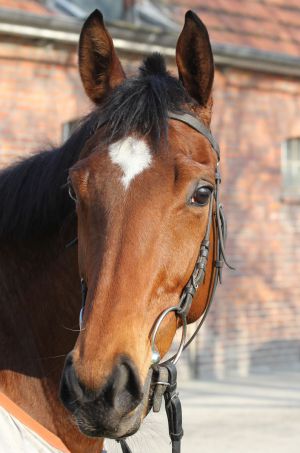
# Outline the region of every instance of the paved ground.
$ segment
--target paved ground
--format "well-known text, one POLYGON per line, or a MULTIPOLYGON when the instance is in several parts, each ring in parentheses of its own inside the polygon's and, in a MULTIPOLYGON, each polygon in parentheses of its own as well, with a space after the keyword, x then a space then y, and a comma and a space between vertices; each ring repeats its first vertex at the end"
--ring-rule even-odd
MULTIPOLYGON (((271 375, 248 378, 243 380, 229 380, 222 382, 185 382, 179 384, 184 413, 183 415, 185 434, 182 443, 182 453, 300 453, 300 373, 271 375)), ((150 414, 139 433, 129 440, 134 453, 171 453, 171 448, 168 442, 165 413, 159 414, 150 414)), ((109 444, 109 453, 120 453, 120 449, 114 444, 109 444)))

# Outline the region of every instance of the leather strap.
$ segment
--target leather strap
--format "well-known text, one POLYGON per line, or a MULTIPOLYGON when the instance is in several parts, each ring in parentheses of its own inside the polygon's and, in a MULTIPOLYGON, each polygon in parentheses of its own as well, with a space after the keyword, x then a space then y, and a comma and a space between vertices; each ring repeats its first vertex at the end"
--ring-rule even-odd
POLYGON ((154 370, 154 375, 156 375, 155 387, 153 394, 152 407, 154 413, 156 413, 160 411, 162 402, 162 399, 166 390, 169 385, 169 375, 167 367, 163 366, 156 366, 158 367, 154 367, 153 372, 154 370))
POLYGON ((119 441, 122 451, 122 453, 132 453, 132 451, 128 445, 125 439, 123 439, 119 441))
POLYGON ((210 143, 212 147, 216 153, 218 158, 218 162, 220 159, 220 151, 218 143, 207 127, 198 119, 192 115, 187 113, 182 113, 178 114, 173 112, 168 111, 168 116, 170 119, 174 119, 183 122, 197 131, 202 135, 205 136, 210 143))
POLYGON ((171 362, 164 365, 164 366, 168 371, 168 378, 169 384, 166 389, 164 395, 165 403, 165 407, 168 420, 169 434, 172 444, 172 453, 180 453, 181 447, 181 440, 183 436, 182 421, 182 414, 181 403, 177 391, 177 370, 175 365, 171 362))
POLYGON ((195 294, 198 288, 203 282, 206 270, 207 263, 209 254, 210 238, 210 234, 212 222, 213 212, 212 214, 213 206, 213 193, 210 198, 209 205, 208 219, 206 228, 206 232, 201 244, 199 254, 192 274, 186 286, 185 287, 179 302, 179 309, 178 314, 181 315, 187 316, 189 311, 195 294))

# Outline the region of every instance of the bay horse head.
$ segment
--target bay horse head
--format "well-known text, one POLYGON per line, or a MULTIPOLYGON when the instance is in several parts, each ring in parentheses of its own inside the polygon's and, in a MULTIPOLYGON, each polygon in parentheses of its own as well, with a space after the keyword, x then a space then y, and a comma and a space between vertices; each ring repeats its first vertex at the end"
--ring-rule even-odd
MULTIPOLYGON (((78 242, 79 272, 82 280, 84 305, 81 330, 73 350, 67 357, 61 383, 61 400, 71 412, 81 431, 88 436, 118 438, 134 433, 147 413, 151 396, 149 372, 153 359, 153 331, 161 314, 170 307, 176 306, 192 273, 212 215, 217 158, 207 134, 201 134, 187 121, 178 121, 176 116, 186 114, 209 129, 212 105, 211 93, 214 75, 214 63, 208 34, 204 25, 194 13, 188 12, 176 48, 176 57, 179 79, 170 75, 161 56, 154 54, 145 60, 136 77, 126 78, 101 14, 96 10, 86 21, 81 32, 79 48, 79 69, 85 91, 96 106, 94 127, 80 154, 80 158, 69 171, 70 192, 76 203, 78 223, 78 242)), ((188 323, 196 321, 204 313, 214 277, 215 247, 211 247, 208 254, 205 278, 201 287, 195 294, 186 317, 188 323)), ((155 340, 155 348, 161 358, 165 355, 182 320, 172 309, 160 324, 155 340)), ((212 224, 207 233, 213 244, 216 232, 212 224)))

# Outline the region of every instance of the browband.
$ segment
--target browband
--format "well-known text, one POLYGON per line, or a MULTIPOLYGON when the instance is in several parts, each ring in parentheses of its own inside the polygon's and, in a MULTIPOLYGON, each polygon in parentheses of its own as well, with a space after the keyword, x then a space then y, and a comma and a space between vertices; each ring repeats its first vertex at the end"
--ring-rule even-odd
POLYGON ((218 143, 213 136, 208 128, 197 118, 192 115, 187 113, 182 113, 178 114, 169 111, 167 116, 171 119, 174 119, 182 122, 188 125, 197 131, 202 135, 207 138, 215 152, 216 152, 218 159, 219 162, 220 158, 220 151, 218 143))
MULTIPOLYGON (((218 143, 211 133, 209 129, 197 118, 190 114, 186 113, 177 113, 168 111, 168 118, 177 120, 183 122, 197 131, 207 139, 210 143, 217 155, 218 161, 220 160, 220 151, 218 143)), ((100 128, 109 121, 106 117, 101 117, 97 124, 96 129, 100 128)))

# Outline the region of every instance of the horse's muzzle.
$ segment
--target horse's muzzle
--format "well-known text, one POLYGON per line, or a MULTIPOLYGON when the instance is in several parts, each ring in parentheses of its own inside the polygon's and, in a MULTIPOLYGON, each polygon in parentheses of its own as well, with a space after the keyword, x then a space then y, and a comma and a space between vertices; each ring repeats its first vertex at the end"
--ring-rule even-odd
POLYGON ((66 360, 62 376, 60 388, 60 398, 66 408, 72 413, 79 428, 84 434, 93 437, 109 437, 115 439, 133 434, 139 428, 144 411, 145 404, 141 404, 144 392, 149 392, 149 385, 145 384, 147 388, 142 389, 141 383, 135 367, 130 358, 125 356, 121 356, 118 361, 111 374, 101 388, 96 391, 86 388, 79 380, 74 367, 71 352, 66 360))

